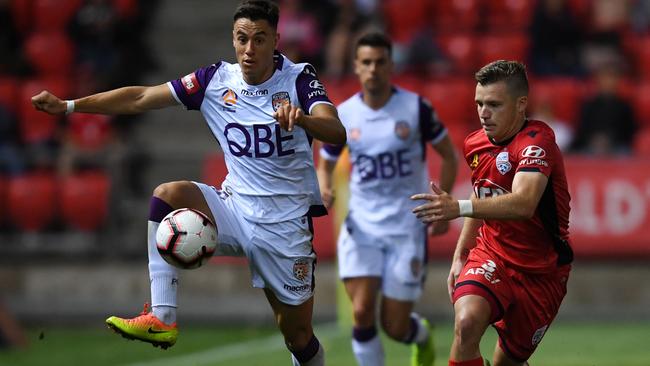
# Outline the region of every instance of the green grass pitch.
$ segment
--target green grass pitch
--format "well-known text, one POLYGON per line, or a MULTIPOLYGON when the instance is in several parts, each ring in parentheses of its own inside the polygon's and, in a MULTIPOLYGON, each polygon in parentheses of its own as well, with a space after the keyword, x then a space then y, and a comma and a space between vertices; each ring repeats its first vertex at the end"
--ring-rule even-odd
MULTIPOLYGON (((166 352, 140 342, 128 341, 104 328, 81 328, 71 329, 55 328, 29 329, 28 334, 30 346, 22 350, 0 351, 0 365, 49 365, 130 365, 134 366, 201 365, 217 366, 226 365, 290 365, 289 356, 278 333, 272 328, 223 327, 181 328, 179 342, 166 352)), ((529 362, 534 366, 552 365, 573 366, 611 365, 622 366, 650 366, 650 323, 619 324, 609 323, 574 323, 558 322, 549 331, 537 352, 529 362)), ((337 366, 355 366, 350 347, 348 330, 341 331, 333 325, 316 326, 317 334, 325 347, 327 364, 337 366)), ((436 366, 445 366, 452 334, 451 324, 438 324, 435 329, 437 357, 436 366)), ((408 365, 410 348, 385 339, 386 365, 408 365)), ((494 331, 489 329, 481 348, 484 356, 490 356, 496 339, 494 331)))

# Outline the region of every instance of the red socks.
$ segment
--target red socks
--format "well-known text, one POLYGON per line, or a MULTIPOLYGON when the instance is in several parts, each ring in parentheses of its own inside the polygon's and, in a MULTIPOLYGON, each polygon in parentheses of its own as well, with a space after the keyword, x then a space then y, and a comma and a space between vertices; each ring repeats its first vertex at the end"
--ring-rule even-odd
POLYGON ((484 366, 483 359, 484 358, 480 357, 472 360, 462 361, 457 361, 449 360, 448 366, 484 366))

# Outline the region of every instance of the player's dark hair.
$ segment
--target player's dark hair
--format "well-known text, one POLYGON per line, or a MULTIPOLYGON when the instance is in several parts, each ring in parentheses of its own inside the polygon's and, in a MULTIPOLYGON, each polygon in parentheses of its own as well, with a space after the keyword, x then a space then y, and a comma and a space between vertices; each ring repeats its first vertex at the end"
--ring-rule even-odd
POLYGON ((387 48, 389 55, 392 55, 392 43, 389 37, 386 34, 376 31, 365 34, 357 40, 355 48, 355 55, 360 47, 365 46, 387 48))
POLYGON ((504 81, 508 87, 509 91, 516 97, 527 96, 529 91, 529 85, 525 65, 519 62, 514 61, 498 60, 483 66, 475 75, 475 79, 479 84, 483 86, 502 81, 504 81))
POLYGON ((266 20, 273 28, 277 28, 279 17, 279 10, 278 5, 270 1, 262 0, 246 0, 239 5, 236 10, 233 17, 233 22, 235 22, 239 19, 244 18, 253 21, 262 20, 266 20))

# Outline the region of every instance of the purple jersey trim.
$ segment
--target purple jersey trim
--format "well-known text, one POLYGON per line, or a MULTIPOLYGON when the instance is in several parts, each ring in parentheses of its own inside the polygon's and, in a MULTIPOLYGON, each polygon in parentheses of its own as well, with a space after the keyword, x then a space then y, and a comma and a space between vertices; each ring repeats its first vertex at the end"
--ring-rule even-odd
POLYGON ((332 104, 328 97, 323 83, 318 78, 315 70, 312 65, 307 64, 302 71, 296 78, 296 89, 301 108, 306 114, 310 114, 311 108, 314 105, 318 102, 332 104))
POLYGON ((422 153, 422 159, 426 159, 426 143, 429 141, 434 144, 438 143, 446 134, 446 129, 440 120, 429 102, 421 97, 419 97, 419 126, 421 135, 422 153))
POLYGON ((209 66, 200 68, 194 72, 182 78, 170 81, 173 87, 176 95, 181 102, 186 106, 188 110, 200 110, 201 105, 205 95, 205 91, 210 81, 218 69, 221 65, 221 62, 209 66), (188 82, 194 80, 198 81, 199 86, 193 86, 197 90, 189 89, 191 85, 188 86, 188 82))

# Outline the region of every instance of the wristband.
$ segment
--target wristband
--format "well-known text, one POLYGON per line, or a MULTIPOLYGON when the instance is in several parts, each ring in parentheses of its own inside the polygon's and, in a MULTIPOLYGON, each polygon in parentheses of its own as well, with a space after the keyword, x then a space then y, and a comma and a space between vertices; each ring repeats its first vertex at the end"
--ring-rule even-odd
POLYGON ((473 213, 473 208, 472 201, 470 200, 458 200, 459 208, 460 213, 459 216, 464 217, 470 217, 473 213))
POLYGON ((66 110, 65 114, 68 115, 74 112, 75 107, 75 103, 74 100, 66 100, 66 110))

